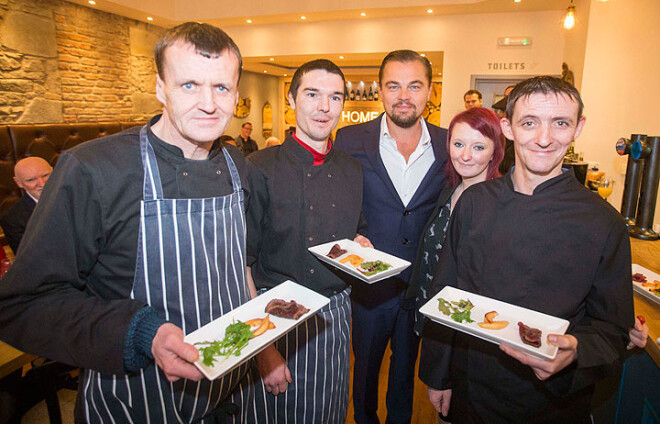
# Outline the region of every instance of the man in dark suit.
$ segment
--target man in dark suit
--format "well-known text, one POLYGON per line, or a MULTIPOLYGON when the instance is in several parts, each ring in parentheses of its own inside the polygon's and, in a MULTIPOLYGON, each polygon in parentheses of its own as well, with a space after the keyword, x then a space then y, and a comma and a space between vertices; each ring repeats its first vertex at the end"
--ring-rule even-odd
POLYGON ((235 139, 236 145, 244 156, 246 157, 258 150, 258 146, 255 140, 253 140, 250 136, 253 130, 253 125, 249 122, 242 123, 241 132, 235 139))
POLYGON ((24 190, 24 195, 8 210, 0 217, 0 225, 4 231, 7 240, 14 253, 17 253, 19 245, 25 231, 28 222, 40 197, 42 190, 52 171, 52 168, 48 162, 39 157, 28 157, 17 162, 14 169, 14 180, 19 187, 24 190))
MULTIPOLYGON (((432 69, 428 59, 411 50, 400 50, 389 53, 382 62, 379 73, 380 91, 385 113, 373 121, 340 129, 336 138, 336 147, 346 151, 362 163, 364 184, 363 211, 368 223, 368 237, 376 248, 412 262, 415 255, 422 229, 433 208, 441 189, 445 186, 446 130, 427 123, 421 117, 431 92, 432 69)), ((352 341, 355 357, 353 397, 356 423, 378 423, 378 373, 389 340, 392 351, 387 396, 387 423, 411 422, 414 382, 414 367, 418 352, 419 340, 413 330, 415 293, 407 293, 409 269, 398 276, 381 281, 372 286, 359 282, 353 284, 352 302, 353 312, 352 341)))

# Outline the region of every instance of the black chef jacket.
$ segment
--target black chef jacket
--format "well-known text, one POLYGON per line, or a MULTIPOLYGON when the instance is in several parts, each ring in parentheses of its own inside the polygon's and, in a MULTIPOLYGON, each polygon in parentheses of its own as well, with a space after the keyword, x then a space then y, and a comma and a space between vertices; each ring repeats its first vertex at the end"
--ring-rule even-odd
MULTIPOLYGON (((128 326, 135 313, 145 305, 141 302, 129 299, 135 270, 140 206, 144 175, 139 143, 139 127, 81 144, 62 154, 44 190, 22 240, 20 252, 10 270, 0 281, 0 339, 22 350, 69 364, 116 374, 124 373, 124 342, 128 326)), ((161 141, 149 129, 148 136, 155 151, 165 198, 197 198, 223 196, 233 192, 230 173, 220 145, 214 146, 207 161, 187 160, 179 148, 161 141), (219 181, 217 171, 223 176, 219 181)), ((236 148, 231 147, 229 151, 239 171, 243 187, 248 187, 246 161, 236 148)), ((151 126, 158 120, 157 116, 150 121, 151 126)))
POLYGON ((307 249, 315 245, 346 238, 353 240, 359 229, 366 227, 366 222, 361 224, 362 190, 362 171, 358 161, 342 151, 332 148, 321 165, 313 166, 313 155, 289 135, 282 145, 258 151, 248 157, 252 198, 247 214, 247 244, 248 266, 252 266, 252 275, 257 289, 270 288, 289 279, 327 296, 338 293, 346 287, 346 274, 317 260, 307 249))
POLYGON ((630 245, 625 223, 615 209, 580 184, 569 171, 539 185, 531 196, 514 191, 510 175, 472 186, 463 193, 453 213, 447 238, 433 282, 432 292, 436 293, 447 285, 569 320, 568 333, 578 339, 578 357, 576 362, 544 382, 538 380, 529 367, 506 355, 495 345, 432 323, 427 324, 424 331, 419 376, 426 384, 437 389, 452 388, 451 422, 588 422, 593 385, 625 351, 628 340, 628 329, 633 323, 630 245))

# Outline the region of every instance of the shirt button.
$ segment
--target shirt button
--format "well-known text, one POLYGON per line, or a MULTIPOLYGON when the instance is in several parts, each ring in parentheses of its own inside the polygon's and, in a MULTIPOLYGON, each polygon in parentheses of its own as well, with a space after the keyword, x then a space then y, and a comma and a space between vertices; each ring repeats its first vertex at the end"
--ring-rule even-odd
POLYGON ((411 212, 408 210, 404 210, 403 215, 406 216, 410 215, 411 212))
POLYGON ((332 206, 334 208, 337 206, 333 203, 332 206))
POLYGON ((329 178, 333 177, 332 176, 329 172, 328 177, 329 178))
POLYGON ((311 269, 309 270, 310 274, 314 274, 315 270, 313 269, 311 269))
POLYGON ((309 241, 313 241, 315 239, 311 236, 309 237, 308 238, 309 241))
POLYGON ((311 173, 307 173, 307 177, 311 177, 312 176, 311 173))
POLYGON ((336 238, 336 234, 332 234, 332 238, 336 238))
POLYGON ((314 209, 313 205, 310 205, 309 209, 312 210, 314 209))
POLYGON ((182 175, 183 173, 183 176, 188 176, 188 172, 187 171, 183 171, 182 175))
POLYGON ((216 172, 219 176, 222 172, 221 170, 217 170, 216 172))
POLYGON ((410 242, 409 241, 407 238, 403 238, 402 241, 403 244, 406 245, 410 242))

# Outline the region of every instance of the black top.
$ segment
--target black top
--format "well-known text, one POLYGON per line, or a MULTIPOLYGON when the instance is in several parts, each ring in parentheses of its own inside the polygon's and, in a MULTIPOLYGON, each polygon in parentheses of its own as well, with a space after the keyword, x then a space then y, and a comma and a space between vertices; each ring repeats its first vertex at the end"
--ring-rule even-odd
MULTIPOLYGON (((436 324, 428 324, 424 330, 419 375, 425 383, 436 389, 452 388, 452 406, 468 405, 465 413, 489 422, 510 422, 515 421, 572 422, 588 419, 592 386, 625 351, 628 340, 628 328, 634 323, 631 285, 630 248, 627 230, 622 218, 610 205, 578 183, 570 171, 538 185, 531 196, 514 191, 511 175, 472 186, 464 192, 454 209, 447 237, 433 282, 434 294, 447 285, 569 320, 568 333, 578 339, 578 361, 546 381, 540 382, 529 367, 506 355, 495 345, 436 324)), ((451 422, 467 422, 473 419, 454 415, 451 422)))
POLYGON ((26 228, 28 222, 36 206, 36 202, 26 192, 15 204, 0 217, 0 225, 4 232, 6 238, 13 252, 17 254, 19 246, 26 228))
POLYGON ((256 141, 250 137, 246 140, 239 134, 235 139, 237 147, 242 154, 246 157, 255 152, 259 150, 256 141))
MULTIPOLYGON (((22 350, 74 365, 117 374, 123 373, 124 341, 128 325, 136 312, 144 307, 144 303, 128 299, 132 288, 135 268, 140 205, 144 175, 139 146, 139 128, 133 128, 121 133, 80 144, 62 155, 47 184, 21 244, 21 251, 7 275, 0 280, 0 339, 22 350)), ((160 140, 149 130, 149 138, 156 154, 165 198, 197 198, 227 195, 233 191, 229 169, 219 146, 213 148, 207 160, 191 160, 184 158, 181 150, 160 140)), ((243 187, 248 187, 245 159, 232 147, 230 153, 240 173, 243 187)), ((155 123, 159 117, 154 117, 149 124, 155 123)))
POLYGON ((452 187, 445 187, 440 194, 435 207, 423 229, 416 258, 413 264, 409 286, 405 297, 415 299, 416 308, 415 319, 415 330, 418 335, 421 331, 422 317, 418 310, 435 293, 431 291, 431 284, 445 240, 451 214, 451 197, 457 186, 452 187))
POLYGON ((262 150, 253 154, 248 159, 252 197, 247 214, 248 237, 247 242, 248 265, 252 267, 252 273, 257 289, 271 288, 284 281, 289 279, 327 296, 340 292, 346 287, 347 274, 321 262, 306 249, 310 247, 331 241, 347 238, 351 240, 355 237, 360 226, 362 199, 362 172, 358 162, 342 151, 332 147, 321 165, 313 166, 313 155, 289 135, 282 145, 262 150))

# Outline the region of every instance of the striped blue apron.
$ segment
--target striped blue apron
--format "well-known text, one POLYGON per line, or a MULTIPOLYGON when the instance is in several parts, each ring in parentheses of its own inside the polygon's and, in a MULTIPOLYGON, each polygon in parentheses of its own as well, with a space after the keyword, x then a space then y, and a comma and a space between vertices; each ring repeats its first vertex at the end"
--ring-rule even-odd
MULTIPOLYGON (((238 172, 229 154, 222 149, 232 177, 233 193, 226 196, 203 199, 164 199, 156 158, 152 147, 147 138, 146 127, 140 131, 140 144, 145 176, 137 252, 136 269, 131 297, 149 304, 169 321, 183 329, 184 334, 188 334, 249 300, 250 296, 245 279, 245 223, 243 203, 244 196, 238 172)), ((92 370, 85 370, 83 389, 83 410, 87 423, 178 423, 213 422, 213 418, 205 419, 233 390, 248 369, 246 364, 217 380, 211 381, 204 379, 198 382, 182 379, 171 384, 156 365, 152 364, 137 373, 125 376, 100 373, 92 370)))
POLYGON ((254 399, 248 408, 243 410, 242 421, 252 424, 340 424, 346 422, 349 396, 350 327, 351 317, 350 288, 330 297, 330 303, 316 314, 277 341, 276 346, 286 361, 293 380, 285 392, 274 396, 266 391, 255 365, 251 370, 250 378, 241 381, 241 390, 232 395, 236 404, 249 396, 254 399))

